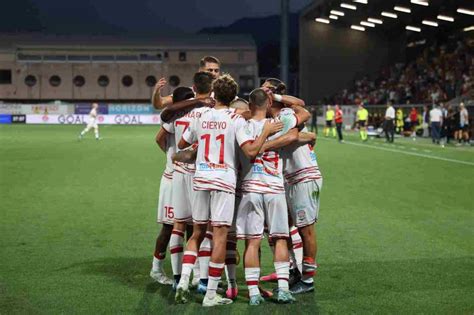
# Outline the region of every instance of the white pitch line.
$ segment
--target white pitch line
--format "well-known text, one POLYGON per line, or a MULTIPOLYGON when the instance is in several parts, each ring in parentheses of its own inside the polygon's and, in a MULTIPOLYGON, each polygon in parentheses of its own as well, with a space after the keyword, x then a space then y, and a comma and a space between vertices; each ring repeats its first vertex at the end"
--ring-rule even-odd
MULTIPOLYGON (((346 141, 345 142, 346 144, 350 144, 352 145, 366 147, 380 150, 398 153, 415 156, 421 157, 438 160, 456 163, 467 165, 474 166, 474 162, 470 162, 459 160, 429 155, 425 154, 399 150, 382 147, 379 147, 365 144, 346 141)), ((325 138, 320 138, 323 139, 325 138)))

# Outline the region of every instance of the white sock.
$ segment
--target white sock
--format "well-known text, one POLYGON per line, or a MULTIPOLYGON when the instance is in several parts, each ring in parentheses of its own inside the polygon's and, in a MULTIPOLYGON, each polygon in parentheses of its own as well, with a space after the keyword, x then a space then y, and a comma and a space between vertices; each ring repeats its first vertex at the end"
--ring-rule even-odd
POLYGON ((236 241, 229 241, 228 239, 227 243, 226 252, 225 266, 226 276, 229 289, 230 288, 235 288, 237 287, 236 280, 236 251, 237 245, 236 241))
POLYGON ((199 249, 199 253, 200 275, 200 279, 204 280, 208 279, 209 265, 212 249, 212 232, 208 231, 207 230, 206 235, 201 244, 199 249))
POLYGON ((183 260, 181 276, 178 286, 186 290, 188 289, 189 285, 189 281, 192 270, 197 258, 197 253, 193 251, 185 251, 183 256, 183 260))
POLYGON ((198 257, 195 264, 194 263, 193 270, 193 279, 198 279, 199 281, 200 277, 200 258, 198 257))
POLYGON ((298 230, 296 227, 292 226, 290 229, 290 234, 292 242, 292 247, 294 255, 295 262, 297 267, 301 274, 302 271, 303 255, 303 243, 300 234, 299 235, 298 230))
POLYGON ((274 265, 278 280, 278 287, 280 290, 287 291, 289 290, 288 279, 289 281, 289 262, 285 261, 283 262, 274 262, 274 265))
POLYGON ((173 229, 169 244, 171 256, 171 262, 173 274, 175 276, 181 275, 183 255, 184 232, 177 230, 173 229))
POLYGON ((163 272, 163 263, 165 258, 165 254, 167 253, 159 253, 157 258, 155 255, 153 258, 152 267, 152 271, 155 272, 163 272))
POLYGON ((209 263, 209 279, 206 293, 206 297, 210 299, 212 299, 216 296, 216 292, 218 287, 219 280, 220 282, 222 272, 224 269, 225 264, 223 263, 215 263, 211 261, 209 263))
POLYGON ((252 268, 245 268, 245 277, 247 285, 249 292, 249 296, 261 295, 258 287, 259 283, 260 272, 260 268, 256 267, 252 268))
POLYGON ((97 140, 99 137, 99 132, 97 131, 95 131, 95 136, 97 140))

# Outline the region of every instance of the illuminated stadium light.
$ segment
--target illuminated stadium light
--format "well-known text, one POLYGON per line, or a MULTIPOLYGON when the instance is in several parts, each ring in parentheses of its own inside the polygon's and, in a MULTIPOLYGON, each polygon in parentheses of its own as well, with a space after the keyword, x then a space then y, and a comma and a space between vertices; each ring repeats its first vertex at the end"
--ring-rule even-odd
POLYGON ((399 6, 395 6, 394 9, 396 11, 407 13, 411 13, 411 9, 404 7, 399 6))
POLYGON ((406 30, 417 32, 421 32, 421 28, 416 27, 412 26, 406 26, 406 30))
POLYGON ((329 18, 332 19, 337 20, 338 18, 338 16, 334 15, 330 15, 329 18))
POLYGON ((332 15, 344 16, 345 15, 344 12, 335 10, 331 10, 330 13, 332 15))
POLYGON ((355 2, 363 4, 368 4, 368 0, 353 0, 353 2, 355 2))
POLYGON ((469 10, 464 8, 458 8, 457 11, 459 13, 470 15, 474 15, 474 11, 473 10, 469 10))
POLYGON ((450 22, 454 22, 454 18, 449 16, 442 15, 438 15, 437 18, 437 19, 446 21, 450 22))
POLYGON ((315 21, 321 23, 328 24, 331 22, 327 19, 323 18, 316 18, 315 21))
POLYGON ((379 19, 373 18, 368 18, 368 21, 372 23, 379 24, 383 24, 383 21, 379 19))
POLYGON ((467 27, 463 29, 465 32, 474 31, 474 26, 469 26, 471 27, 467 27))
POLYGON ((419 0, 411 0, 411 3, 424 6, 429 6, 429 3, 427 1, 419 0))
POLYGON ((422 24, 431 26, 436 27, 438 27, 438 23, 433 21, 428 20, 424 20, 423 19, 422 24))
POLYGON ((380 14, 383 16, 384 16, 396 19, 398 16, 396 14, 389 12, 384 11, 380 14))
POLYGON ((344 8, 353 10, 357 10, 357 7, 354 5, 349 4, 345 3, 341 3, 340 6, 344 8))
POLYGON ((359 31, 363 31, 361 32, 365 31, 365 28, 357 25, 351 25, 351 29, 352 29, 359 31))
POLYGON ((365 26, 372 27, 372 28, 375 27, 375 24, 369 22, 363 21, 361 22, 360 23, 360 24, 365 26))

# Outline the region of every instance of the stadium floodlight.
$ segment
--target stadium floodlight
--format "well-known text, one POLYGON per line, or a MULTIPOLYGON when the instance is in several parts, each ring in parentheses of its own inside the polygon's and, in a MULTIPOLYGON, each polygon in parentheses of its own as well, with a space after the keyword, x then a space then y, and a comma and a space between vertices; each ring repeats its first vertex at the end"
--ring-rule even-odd
POLYGON ((344 12, 335 10, 331 10, 330 13, 332 15, 343 16, 345 15, 344 12))
POLYGON ((316 18, 315 21, 321 23, 328 24, 331 22, 327 19, 323 18, 316 18))
POLYGON ((421 0, 411 0, 411 3, 424 6, 429 6, 429 3, 427 1, 421 0))
POLYGON ((379 24, 383 24, 383 21, 379 19, 373 18, 368 18, 368 21, 372 23, 379 24))
POLYGON ((458 8, 457 11, 459 13, 470 15, 474 15, 474 10, 470 10, 463 8, 458 8))
POLYGON ((357 7, 354 5, 349 4, 345 3, 341 3, 340 6, 344 8, 353 10, 357 10, 357 7))
POLYGON ((363 31, 361 32, 365 31, 365 28, 361 26, 355 25, 351 25, 351 29, 352 29, 359 31, 363 31))
POLYGON ((406 26, 406 30, 417 32, 421 32, 421 28, 416 27, 412 26, 406 26))
POLYGON ((407 13, 411 13, 411 9, 409 8, 404 7, 400 6, 395 6, 394 9, 396 11, 407 13))
POLYGON ((465 32, 474 31, 474 26, 469 26, 471 27, 467 27, 463 29, 465 32))
POLYGON ((438 27, 438 23, 433 21, 428 20, 424 20, 423 19, 422 24, 431 26, 436 27, 438 27))
POLYGON ((394 13, 384 11, 380 14, 383 16, 384 16, 396 19, 398 16, 394 13))
POLYGON ((338 16, 334 15, 330 15, 329 18, 331 19, 338 20, 338 16))
POLYGON ((353 0, 353 2, 355 2, 363 4, 368 4, 368 0, 353 0))
POLYGON ((438 14, 437 19, 446 21, 450 22, 454 22, 454 18, 449 16, 443 15, 439 15, 438 14))
POLYGON ((375 26, 375 24, 369 22, 363 21, 361 22, 360 23, 360 24, 366 26, 374 28, 375 26))

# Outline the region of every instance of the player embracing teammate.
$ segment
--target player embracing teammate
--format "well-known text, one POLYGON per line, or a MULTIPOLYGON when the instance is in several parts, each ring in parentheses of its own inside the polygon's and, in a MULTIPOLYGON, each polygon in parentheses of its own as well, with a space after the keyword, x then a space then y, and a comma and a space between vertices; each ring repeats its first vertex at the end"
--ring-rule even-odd
MULTIPOLYGON (((269 237, 274 245, 275 278, 278 283, 276 300, 281 303, 290 303, 294 301, 293 295, 315 290, 312 280, 316 270, 316 236, 313 227, 318 217, 319 197, 322 181, 313 150, 314 135, 303 129, 305 121, 310 118, 302 100, 284 94, 286 88, 283 82, 276 79, 267 80, 263 86, 250 94, 250 111, 228 107, 235 100, 239 87, 230 75, 216 77, 212 83, 212 100, 209 89, 200 90, 196 84, 201 77, 209 86, 212 77, 202 72, 195 74, 194 83, 195 99, 181 101, 168 105, 162 114, 164 133, 176 143, 175 150, 186 150, 177 154, 173 166, 173 228, 170 245, 176 292, 175 299, 177 303, 187 303, 189 294, 191 275, 202 252, 209 252, 208 277, 203 306, 229 305, 238 293, 235 278, 236 248, 233 234, 228 231, 237 231, 238 238, 246 240, 244 259, 245 277, 249 291, 250 305, 258 305, 264 301, 259 287, 260 267, 260 244, 266 226, 269 231, 269 237), (291 225, 295 225, 290 235, 301 235, 302 242, 293 238, 294 266, 298 266, 302 272, 301 281, 289 285, 290 261, 288 247, 291 225), (218 286, 226 263, 228 268, 229 285, 226 298, 218 294, 218 286), (193 233, 184 246, 184 230, 192 216, 193 233), (212 245, 203 250, 203 241, 212 231, 212 245), (236 198, 236 189, 242 195, 236 198), (302 249, 302 255, 294 255, 302 249)), ((173 95, 181 90, 190 88, 177 88, 173 95)), ((166 284, 171 281, 158 281, 166 284)))

